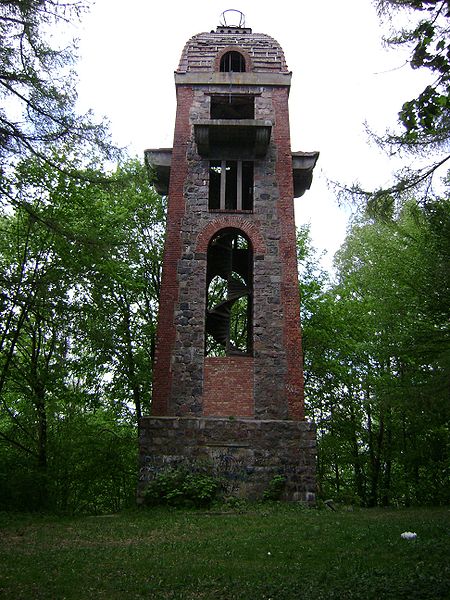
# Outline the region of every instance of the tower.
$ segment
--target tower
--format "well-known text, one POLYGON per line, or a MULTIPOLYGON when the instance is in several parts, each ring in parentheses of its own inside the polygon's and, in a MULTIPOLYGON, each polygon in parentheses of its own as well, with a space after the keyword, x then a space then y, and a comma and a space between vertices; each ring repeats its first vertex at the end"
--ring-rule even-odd
POLYGON ((253 32, 245 25, 241 12, 238 24, 227 25, 228 10, 214 32, 197 34, 185 44, 175 78, 177 105, 173 149, 146 150, 146 162, 155 170, 157 191, 168 195, 167 226, 154 371, 152 416, 142 419, 140 444, 141 486, 163 467, 181 464, 194 466, 200 461, 234 482, 235 493, 257 497, 273 476, 281 474, 286 478, 286 498, 312 501, 314 494, 315 439, 313 426, 304 420, 302 356, 293 197, 300 197, 310 186, 318 152, 291 152, 290 142, 288 100, 291 78, 281 46, 270 36, 253 32))

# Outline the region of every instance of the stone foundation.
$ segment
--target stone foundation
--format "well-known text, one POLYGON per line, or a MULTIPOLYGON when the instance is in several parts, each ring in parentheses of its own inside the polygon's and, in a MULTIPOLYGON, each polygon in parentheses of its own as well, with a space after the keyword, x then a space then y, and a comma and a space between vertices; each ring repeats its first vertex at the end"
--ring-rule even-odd
POLYGON ((141 420, 140 447, 140 479, 138 489, 138 503, 142 503, 142 493, 146 485, 160 472, 171 467, 187 466, 193 470, 201 469, 221 478, 225 484, 225 494, 252 499, 261 499, 274 475, 283 475, 286 479, 285 500, 301 501, 310 504, 315 503, 315 475, 316 443, 315 430, 313 424, 303 421, 275 420, 260 420, 240 418, 147 417, 141 420))

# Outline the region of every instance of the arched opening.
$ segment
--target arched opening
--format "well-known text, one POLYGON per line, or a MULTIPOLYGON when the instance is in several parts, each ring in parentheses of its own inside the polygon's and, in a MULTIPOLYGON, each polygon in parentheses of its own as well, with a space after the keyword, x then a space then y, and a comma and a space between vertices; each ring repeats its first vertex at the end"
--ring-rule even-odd
POLYGON ((245 72, 246 70, 245 58, 242 54, 236 51, 228 51, 221 57, 220 64, 220 72, 245 72))
POLYGON ((207 256, 207 272, 205 342, 205 355, 212 356, 250 355, 252 351, 252 251, 250 242, 244 234, 234 229, 227 229, 221 231, 214 236, 209 245, 207 256))

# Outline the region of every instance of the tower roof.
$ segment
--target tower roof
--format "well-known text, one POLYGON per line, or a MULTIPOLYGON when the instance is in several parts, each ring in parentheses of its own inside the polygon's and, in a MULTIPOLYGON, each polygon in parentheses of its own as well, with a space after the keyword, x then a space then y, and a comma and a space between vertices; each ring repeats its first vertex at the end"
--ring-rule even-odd
POLYGON ((198 72, 212 72, 217 70, 217 59, 224 51, 235 50, 242 53, 249 59, 250 65, 249 71, 258 72, 271 72, 288 73, 288 69, 283 51, 279 43, 268 35, 260 33, 253 33, 250 28, 240 27, 230 27, 219 25, 215 31, 200 33, 194 36, 188 41, 183 49, 177 73, 198 72))

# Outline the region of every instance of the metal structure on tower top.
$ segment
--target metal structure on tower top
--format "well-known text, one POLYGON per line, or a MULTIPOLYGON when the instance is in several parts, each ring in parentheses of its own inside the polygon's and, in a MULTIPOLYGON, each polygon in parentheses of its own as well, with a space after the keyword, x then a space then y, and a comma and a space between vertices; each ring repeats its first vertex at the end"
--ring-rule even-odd
POLYGON ((221 14, 220 21, 220 26, 224 27, 228 27, 245 28, 245 15, 241 11, 234 9, 227 9, 221 14))

